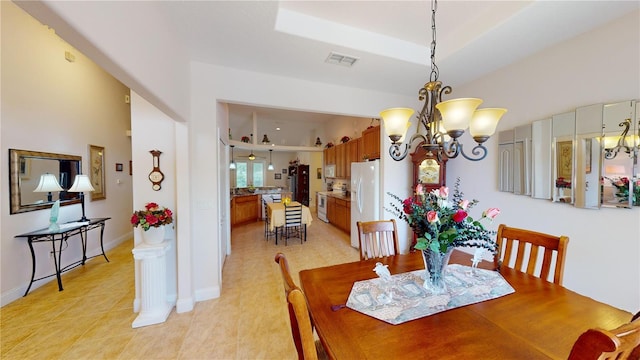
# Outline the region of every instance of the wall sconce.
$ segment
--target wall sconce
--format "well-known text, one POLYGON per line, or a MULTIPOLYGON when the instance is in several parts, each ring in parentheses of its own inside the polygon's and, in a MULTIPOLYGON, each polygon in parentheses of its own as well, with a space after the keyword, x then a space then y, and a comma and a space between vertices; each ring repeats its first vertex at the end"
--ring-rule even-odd
POLYGON ((269 154, 270 160, 267 170, 272 171, 274 170, 274 167, 272 163, 272 151, 274 150, 270 149, 269 150, 269 154))
MULTIPOLYGON (((48 202, 52 202, 52 192, 57 192, 65 190, 59 185, 56 175, 46 173, 41 175, 39 183, 37 187, 32 192, 48 192, 47 196, 48 202)), ((59 197, 54 203, 51 209, 49 231, 56 232, 54 231, 59 231, 59 226, 57 222, 59 212, 60 200, 59 197)))
POLYGON ((91 192, 96 191, 91 184, 89 177, 86 175, 77 174, 72 185, 67 191, 70 192, 76 192, 80 194, 82 211, 82 217, 78 222, 86 222, 89 220, 85 216, 85 205, 84 192, 91 192))
POLYGON ((231 162, 229 166, 229 169, 234 170, 236 169, 236 164, 234 160, 233 150, 235 146, 236 145, 230 145, 231 148, 232 158, 231 162))

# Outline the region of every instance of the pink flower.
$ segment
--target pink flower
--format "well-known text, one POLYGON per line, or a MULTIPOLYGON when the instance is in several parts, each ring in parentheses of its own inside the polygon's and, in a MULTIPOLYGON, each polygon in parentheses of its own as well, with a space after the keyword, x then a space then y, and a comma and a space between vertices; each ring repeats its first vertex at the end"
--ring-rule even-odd
POLYGON ((436 211, 430 210, 432 211, 428 211, 426 215, 427 219, 428 222, 432 224, 439 221, 438 213, 436 211))
POLYGON ((443 198, 447 198, 449 193, 449 191, 448 187, 441 186, 439 190, 439 197, 443 198))
POLYGON ((468 215, 466 211, 462 210, 458 210, 452 217, 453 220, 457 223, 464 221, 464 220, 468 215))
POLYGON ((422 184, 418 184, 415 189, 416 195, 424 195, 424 190, 422 184))
POLYGON ((132 223, 130 224, 137 225, 139 221, 139 220, 138 216, 135 214, 133 214, 130 221, 132 223))
POLYGON ((497 208, 490 208, 483 212, 483 217, 485 217, 489 218, 493 220, 500 212, 501 211, 497 208))
POLYGON ((151 214, 147 214, 145 218, 148 224, 153 225, 157 223, 159 221, 158 218, 151 214))
POLYGON ((459 203, 459 207, 463 210, 467 210, 468 209, 469 201, 467 200, 463 200, 459 203))
POLYGON ((158 207, 158 204, 153 202, 152 202, 145 204, 145 209, 148 211, 152 210, 158 207))

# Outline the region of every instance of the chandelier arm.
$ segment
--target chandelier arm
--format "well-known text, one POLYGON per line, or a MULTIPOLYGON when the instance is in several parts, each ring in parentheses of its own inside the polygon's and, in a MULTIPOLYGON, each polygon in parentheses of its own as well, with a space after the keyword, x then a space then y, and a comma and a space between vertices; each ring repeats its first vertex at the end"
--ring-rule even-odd
POLYGON ((465 159, 472 161, 478 161, 483 160, 486 156, 488 152, 486 147, 485 147, 481 144, 477 144, 472 150, 472 154, 476 157, 471 157, 466 155, 463 149, 463 145, 459 143, 459 147, 460 153, 465 159))
POLYGON ((392 159, 396 161, 400 161, 404 159, 407 155, 409 150, 409 146, 410 145, 406 144, 405 145, 404 151, 401 151, 400 148, 402 144, 400 143, 394 143, 396 144, 392 144, 389 148, 389 154, 392 159))
POLYGON ((631 120, 630 118, 623 121, 623 122, 619 123, 619 127, 623 127, 624 128, 617 143, 615 147, 611 148, 605 148, 605 153, 604 158, 610 160, 616 157, 620 150, 624 149, 627 154, 631 154, 632 150, 626 143, 625 139, 628 132, 630 128, 631 120))

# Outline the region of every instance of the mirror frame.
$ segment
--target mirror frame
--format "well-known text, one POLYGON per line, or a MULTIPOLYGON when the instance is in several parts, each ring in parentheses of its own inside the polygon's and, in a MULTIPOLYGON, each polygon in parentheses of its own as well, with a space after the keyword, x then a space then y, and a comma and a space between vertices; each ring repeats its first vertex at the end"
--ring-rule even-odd
MULTIPOLYGON (((20 159, 24 157, 29 158, 57 160, 69 160, 78 162, 78 173, 81 173, 82 165, 82 157, 80 156, 40 152, 13 149, 9 149, 9 171, 10 175, 9 179, 10 201, 10 214, 15 214, 51 208, 53 206, 53 202, 38 204, 29 204, 21 205, 20 178, 20 159)), ((76 199, 60 200, 60 206, 63 206, 82 203, 79 195, 76 199)))

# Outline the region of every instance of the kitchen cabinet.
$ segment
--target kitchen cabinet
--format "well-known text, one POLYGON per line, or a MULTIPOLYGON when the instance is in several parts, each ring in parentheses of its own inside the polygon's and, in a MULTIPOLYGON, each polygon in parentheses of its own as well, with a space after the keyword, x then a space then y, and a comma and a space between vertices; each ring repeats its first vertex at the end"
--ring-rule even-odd
POLYGON ((335 208, 336 204, 336 198, 332 196, 328 196, 327 199, 327 217, 329 221, 329 223, 335 224, 336 222, 336 212, 335 208))
POLYGON ((380 159, 380 126, 376 126, 368 129, 362 132, 363 144, 364 151, 362 155, 364 160, 380 159))
POLYGON ((329 195, 327 198, 327 217, 330 223, 345 232, 350 234, 351 218, 350 210, 351 205, 351 201, 347 199, 339 198, 329 195))
MULTIPOLYGON (((345 155, 346 161, 346 168, 345 170, 347 179, 351 177, 351 162, 359 162, 358 149, 359 151, 359 140, 355 139, 346 143, 347 147, 346 156, 345 155)), ((357 138, 360 139, 362 138, 357 138)))
POLYGON ((325 166, 328 165, 335 165, 336 163, 336 147, 334 146, 329 148, 328 148, 323 151, 324 160, 325 166))
POLYGON ((232 213, 232 225, 238 225, 252 221, 258 220, 260 215, 259 209, 260 203, 260 195, 247 195, 245 196, 237 196, 232 199, 231 209, 232 213))
POLYGON ((335 146, 336 150, 336 178, 346 178, 346 149, 347 147, 346 142, 335 146))
POLYGON ((360 162, 364 161, 364 141, 363 137, 359 137, 357 140, 357 151, 356 162, 360 162))

